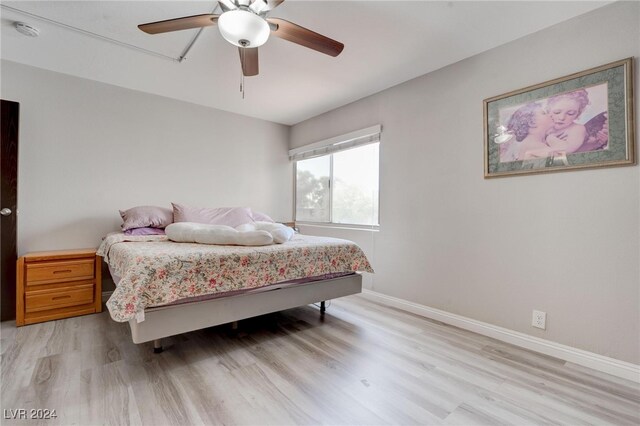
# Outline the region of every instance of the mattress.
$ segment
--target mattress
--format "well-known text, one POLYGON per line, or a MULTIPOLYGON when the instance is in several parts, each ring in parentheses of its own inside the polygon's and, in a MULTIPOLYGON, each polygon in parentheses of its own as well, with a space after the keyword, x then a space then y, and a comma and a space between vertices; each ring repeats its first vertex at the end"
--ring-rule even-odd
POLYGON ((106 236, 97 253, 104 258, 115 276, 120 277, 118 284, 106 305, 114 321, 124 322, 143 315, 145 308, 192 301, 199 297, 219 297, 223 295, 236 294, 261 288, 266 289, 274 284, 295 285, 297 280, 312 279, 326 279, 327 275, 374 271, 360 247, 351 241, 332 238, 296 235, 287 243, 257 247, 225 246, 170 242, 166 236, 127 236, 122 233, 114 233, 106 236))

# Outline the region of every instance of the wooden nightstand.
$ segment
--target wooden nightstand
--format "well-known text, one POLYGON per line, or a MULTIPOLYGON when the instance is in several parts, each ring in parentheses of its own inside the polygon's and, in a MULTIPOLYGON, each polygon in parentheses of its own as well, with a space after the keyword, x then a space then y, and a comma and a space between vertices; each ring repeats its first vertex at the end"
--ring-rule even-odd
POLYGON ((52 251, 28 253, 17 260, 17 288, 16 325, 18 326, 98 312, 102 311, 101 294, 102 289, 101 274, 101 257, 97 256, 95 249, 52 251))

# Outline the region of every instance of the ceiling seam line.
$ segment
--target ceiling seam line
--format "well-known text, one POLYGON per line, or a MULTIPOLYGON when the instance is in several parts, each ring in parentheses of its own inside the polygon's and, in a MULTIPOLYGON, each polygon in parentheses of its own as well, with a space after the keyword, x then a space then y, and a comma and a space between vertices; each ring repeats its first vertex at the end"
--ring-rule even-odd
POLYGON ((124 42, 79 28, 66 24, 47 18, 9 6, 0 4, 0 8, 9 10, 21 14, 65 28, 74 31, 121 46, 164 59, 180 63, 182 58, 176 58, 131 44, 124 42))

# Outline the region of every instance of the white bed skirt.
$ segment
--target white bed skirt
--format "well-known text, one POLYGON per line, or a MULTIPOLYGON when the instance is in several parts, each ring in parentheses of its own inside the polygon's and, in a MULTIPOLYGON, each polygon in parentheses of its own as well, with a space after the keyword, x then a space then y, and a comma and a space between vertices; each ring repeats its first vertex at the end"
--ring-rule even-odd
POLYGON ((138 323, 135 319, 129 321, 132 337, 134 343, 141 343, 209 327, 318 302, 337 298, 362 292, 362 276, 358 273, 350 275, 256 293, 243 294, 184 304, 163 306, 145 309, 145 320, 138 323))

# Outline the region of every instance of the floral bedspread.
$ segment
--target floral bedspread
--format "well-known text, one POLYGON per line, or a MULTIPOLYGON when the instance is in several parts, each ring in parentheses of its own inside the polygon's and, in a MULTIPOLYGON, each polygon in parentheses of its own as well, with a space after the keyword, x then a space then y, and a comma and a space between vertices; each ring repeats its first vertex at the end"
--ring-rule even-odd
POLYGON ((182 299, 210 294, 264 286, 285 281, 340 272, 373 271, 368 260, 358 245, 350 241, 332 238, 296 235, 287 243, 257 247, 225 246, 170 242, 166 236, 127 236, 122 233, 111 233, 103 241, 97 252, 122 279, 106 304, 114 321, 123 322, 134 318, 148 307, 164 305, 182 299))

